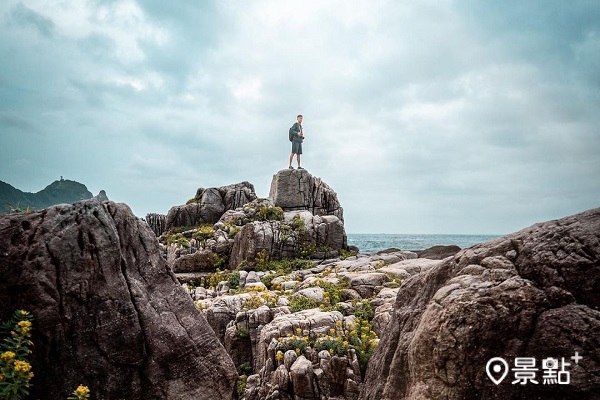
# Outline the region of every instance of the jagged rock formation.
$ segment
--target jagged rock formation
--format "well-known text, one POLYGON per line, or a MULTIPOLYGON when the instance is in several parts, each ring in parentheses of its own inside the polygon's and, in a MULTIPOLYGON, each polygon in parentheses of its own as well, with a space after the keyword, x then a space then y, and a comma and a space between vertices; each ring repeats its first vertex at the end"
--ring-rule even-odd
POLYGON ((0 319, 5 320, 17 309, 26 309, 34 315, 32 366, 35 375, 31 389, 32 398, 65 399, 80 383, 89 386, 95 399, 232 399, 236 380, 235 367, 208 324, 159 254, 157 241, 147 224, 135 217, 127 206, 110 202, 102 203, 92 200, 69 205, 59 205, 38 212, 0 216, 0 319))
POLYGON ((109 199, 105 191, 103 190, 101 190, 97 195, 92 198, 100 202, 109 201, 109 199))
MULTIPOLYGON (((343 211, 333 190, 318 178, 314 177, 304 170, 283 170, 274 175, 271 187, 272 199, 257 199, 252 184, 245 182, 216 189, 199 189, 195 199, 199 202, 171 208, 167 217, 166 230, 160 238, 169 265, 176 272, 210 272, 225 263, 231 268, 254 269, 258 255, 273 260, 291 257, 304 253, 320 258, 336 257, 341 249, 347 249, 347 238, 343 223, 343 211), (196 228, 199 224, 215 220, 212 236, 208 238, 196 228), (187 231, 178 233, 179 237, 174 237, 168 230, 179 226, 190 227, 187 231), (281 207, 273 202, 280 202, 281 207)), ((154 226, 156 219, 148 217, 154 226)), ((153 230, 159 233, 160 227, 153 230)))
POLYGON ((150 228, 154 232, 157 237, 161 236, 166 230, 166 215, 162 214, 154 213, 147 214, 145 219, 150 228))
POLYGON ((390 320, 370 364, 360 398, 364 400, 415 399, 533 399, 598 399, 600 391, 600 253, 600 209, 594 209, 574 216, 535 225, 516 233, 463 250, 454 256, 407 280, 399 290, 390 320), (512 369, 518 356, 536 358, 537 383, 513 384, 516 374, 510 371, 504 381, 496 385, 486 375, 486 363, 494 357, 503 357, 512 369), (550 357, 568 363, 565 369, 570 373, 570 384, 543 384, 543 360, 550 357), (574 359, 576 353, 582 357, 577 364, 574 359))
MULTIPOLYGON (((36 193, 23 192, 4 182, 0 181, 0 213, 7 213, 16 210, 24 210, 28 208, 32 210, 39 210, 57 204, 72 203, 94 197, 88 190, 86 186, 78 182, 62 179, 55 181, 42 190, 36 193)), ((108 199, 103 189, 95 198, 102 202, 108 199)))
POLYGON ((301 246, 323 247, 335 251, 329 256, 336 257, 338 249, 346 249, 346 236, 343 224, 336 216, 316 216, 307 211, 297 211, 295 212, 284 212, 282 221, 273 220, 269 221, 256 221, 244 225, 239 233, 235 237, 229 260, 230 268, 235 269, 244 263, 253 265, 257 255, 261 251, 266 251, 270 259, 278 259, 294 257, 301 250, 301 246), (295 220, 301 225, 294 230, 295 220))
POLYGON ((191 227, 208 223, 213 224, 219 221, 225 211, 239 208, 257 198, 254 189, 253 185, 248 182, 242 182, 236 184, 224 186, 219 188, 208 188, 210 189, 199 188, 194 198, 188 204, 180 206, 172 207, 167 214, 166 230, 178 227, 191 227))
POLYGON ((324 182, 319 178, 312 175, 306 170, 296 170, 286 169, 280 171, 273 176, 269 197, 274 204, 286 211, 308 210, 312 214, 316 216, 333 215, 343 222, 343 209, 338 201, 337 194, 324 182))

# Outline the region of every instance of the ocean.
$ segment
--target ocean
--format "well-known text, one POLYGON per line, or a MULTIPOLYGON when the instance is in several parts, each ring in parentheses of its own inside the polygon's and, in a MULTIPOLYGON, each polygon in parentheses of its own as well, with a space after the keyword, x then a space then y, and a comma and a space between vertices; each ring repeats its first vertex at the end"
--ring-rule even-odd
POLYGON ((470 247, 476 244, 488 241, 498 237, 501 235, 476 235, 472 234, 468 235, 446 234, 347 234, 349 245, 358 247, 361 253, 372 253, 390 248, 397 248, 401 250, 407 250, 414 251, 426 249, 436 245, 456 245, 462 248, 470 247))

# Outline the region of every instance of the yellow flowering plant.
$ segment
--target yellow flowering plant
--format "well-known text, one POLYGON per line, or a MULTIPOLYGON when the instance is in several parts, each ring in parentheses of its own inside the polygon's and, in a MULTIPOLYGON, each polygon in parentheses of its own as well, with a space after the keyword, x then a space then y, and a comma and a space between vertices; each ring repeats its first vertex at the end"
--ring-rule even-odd
POLYGON ((31 385, 30 381, 33 377, 32 367, 28 360, 31 353, 30 347, 34 344, 30 341, 33 316, 28 312, 24 310, 17 310, 9 321, 1 325, 0 337, 2 338, 0 345, 0 399, 21 399, 29 394, 28 389, 31 385))
POLYGON ((72 396, 68 397, 68 400, 86 400, 90 399, 90 390, 87 386, 81 385, 80 384, 74 392, 73 390, 72 396))

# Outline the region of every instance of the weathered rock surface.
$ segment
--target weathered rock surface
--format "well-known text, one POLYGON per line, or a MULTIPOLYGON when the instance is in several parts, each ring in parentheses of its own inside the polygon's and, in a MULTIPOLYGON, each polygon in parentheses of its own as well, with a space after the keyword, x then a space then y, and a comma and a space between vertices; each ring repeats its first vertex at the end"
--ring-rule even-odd
POLYGON ((599 399, 600 393, 600 209, 594 209, 571 217, 539 224, 510 235, 466 249, 425 271, 409 278, 399 290, 391 317, 378 347, 370 362, 361 396, 362 400, 399 399, 599 399), (537 384, 512 384, 516 377, 512 370, 498 386, 486 376, 486 364, 492 357, 502 357, 513 368, 516 357, 536 358, 537 384), (570 385, 543 384, 542 360, 550 357, 567 362, 566 370, 570 372, 570 385), (582 357, 577 364, 573 358, 576 353, 582 357))
POLYGON ((434 246, 424 250, 417 252, 419 258, 426 258, 430 259, 441 260, 448 257, 453 256, 461 250, 460 246, 452 245, 447 246, 440 245, 434 246))
POLYGON ((219 221, 225 211, 239 208, 257 198, 254 189, 253 185, 248 182, 242 182, 236 184, 224 186, 219 188, 208 188, 210 189, 199 188, 193 200, 190 204, 172 207, 167 214, 166 225, 167 230, 178 227, 196 226, 207 223, 213 224, 219 221))
POLYGON ((166 215, 162 214, 154 213, 150 213, 146 215, 145 220, 157 237, 163 234, 166 230, 166 215))
POLYGON ((159 253, 156 237, 144 222, 134 217, 127 206, 110 202, 102 204, 92 200, 70 205, 55 206, 36 213, 0 216, 0 319, 5 320, 17 309, 26 309, 34 315, 32 366, 35 374, 31 390, 32 398, 65 399, 80 383, 89 386, 95 399, 232 399, 236 379, 235 367, 209 325, 179 284, 159 253))
POLYGON ((260 251, 266 251, 270 258, 275 260, 283 258, 296 256, 303 246, 325 247, 336 252, 346 248, 346 236, 343 224, 336 216, 323 216, 313 215, 307 211, 296 211, 292 212, 284 212, 282 221, 254 221, 243 226, 240 233, 235 236, 234 243, 231 251, 229 264, 232 269, 236 268, 243 262, 252 264, 260 251), (301 222, 301 228, 293 228, 294 217, 301 222))
POLYGON ((280 171, 273 176, 269 197, 275 205, 280 207, 286 211, 307 210, 311 212, 311 214, 320 216, 327 215, 333 215, 343 222, 343 210, 339 202, 335 191, 319 178, 313 176, 306 170, 296 170, 286 169, 280 171))

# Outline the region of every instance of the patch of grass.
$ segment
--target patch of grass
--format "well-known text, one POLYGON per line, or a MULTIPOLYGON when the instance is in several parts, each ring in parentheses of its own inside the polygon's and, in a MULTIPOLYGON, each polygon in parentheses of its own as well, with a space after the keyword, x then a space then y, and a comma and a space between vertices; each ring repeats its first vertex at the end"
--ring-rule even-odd
POLYGON ((296 270, 302 270, 314 267, 314 265, 310 260, 300 259, 295 258, 293 259, 286 259, 273 261, 269 261, 268 265, 266 266, 266 270, 270 271, 274 270, 275 273, 267 275, 260 280, 269 288, 271 288, 271 281, 277 277, 287 275, 296 270))
POLYGON ((289 300, 289 307, 291 312, 293 313, 309 309, 315 308, 319 306, 319 302, 317 300, 308 298, 300 295, 293 295, 289 300))
POLYGON ((258 271, 268 271, 269 269, 270 261, 270 257, 269 252, 265 249, 263 249, 258 252, 257 253, 255 257, 255 269, 258 271))
POLYGON ((181 233, 175 233, 177 234, 172 234, 168 235, 166 239, 167 241, 167 245, 169 245, 176 244, 176 245, 181 247, 188 248, 190 247, 190 241, 181 233))
POLYGON ((240 272, 236 270, 229 274, 228 278, 227 279, 228 284, 231 289, 236 289, 239 287, 240 279, 240 272))
POLYGON ((214 237, 215 231, 212 224, 203 224, 196 228, 192 235, 192 239, 193 238, 203 243, 204 243, 209 239, 214 237))
POLYGON ((284 210, 280 207, 263 204, 260 207, 257 214, 257 219, 260 221, 269 221, 273 220, 275 221, 279 221, 283 220, 283 216, 284 210))
POLYGON ((358 253, 357 251, 353 251, 347 250, 342 249, 341 251, 340 249, 340 256, 339 256, 341 260, 345 260, 346 259, 357 255, 358 253))
POLYGON ((374 316, 374 310, 369 300, 360 300, 356 299, 352 301, 352 303, 354 310, 353 315, 354 313, 355 317, 361 320, 371 322, 374 316))

